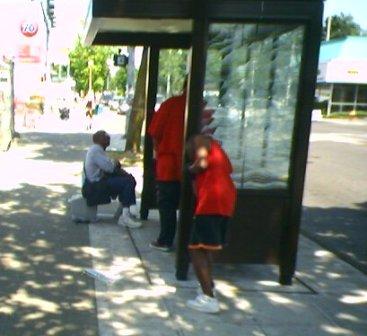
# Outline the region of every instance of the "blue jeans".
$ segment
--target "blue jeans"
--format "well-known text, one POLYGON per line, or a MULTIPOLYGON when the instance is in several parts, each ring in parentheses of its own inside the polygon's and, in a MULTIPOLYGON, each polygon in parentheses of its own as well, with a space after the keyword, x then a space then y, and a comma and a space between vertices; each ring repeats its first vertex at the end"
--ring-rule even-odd
POLYGON ((129 207, 136 204, 136 198, 135 191, 136 181, 132 175, 128 174, 123 176, 115 176, 107 177, 106 181, 109 189, 110 196, 113 198, 118 197, 119 200, 123 207, 129 207))

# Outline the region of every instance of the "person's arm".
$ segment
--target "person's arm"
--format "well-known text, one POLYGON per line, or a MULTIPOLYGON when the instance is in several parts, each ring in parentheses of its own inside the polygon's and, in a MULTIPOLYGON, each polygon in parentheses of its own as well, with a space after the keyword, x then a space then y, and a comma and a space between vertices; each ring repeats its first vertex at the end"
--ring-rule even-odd
POLYGON ((117 165, 116 161, 112 160, 109 158, 107 156, 104 151, 96 151, 94 157, 93 155, 93 160, 96 165, 103 171, 107 173, 113 173, 117 165))

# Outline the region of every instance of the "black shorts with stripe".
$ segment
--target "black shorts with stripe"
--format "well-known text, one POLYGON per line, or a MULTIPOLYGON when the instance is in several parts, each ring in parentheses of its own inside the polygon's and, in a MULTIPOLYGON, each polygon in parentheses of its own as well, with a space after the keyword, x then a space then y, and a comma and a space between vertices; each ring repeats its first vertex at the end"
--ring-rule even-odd
POLYGON ((228 227, 229 217, 218 215, 198 215, 194 218, 189 245, 189 249, 221 250, 226 243, 227 227, 228 227))

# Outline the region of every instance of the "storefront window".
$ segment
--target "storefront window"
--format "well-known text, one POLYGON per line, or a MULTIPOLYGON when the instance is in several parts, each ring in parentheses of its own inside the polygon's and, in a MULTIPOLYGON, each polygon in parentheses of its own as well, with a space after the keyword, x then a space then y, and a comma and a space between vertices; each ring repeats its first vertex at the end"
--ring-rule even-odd
POLYGON ((361 103, 366 104, 367 102, 367 85, 360 85, 358 91, 358 103, 361 103))
POLYGON ((233 179, 239 189, 254 188, 287 188, 288 181, 294 122, 297 100, 304 33, 303 27, 292 25, 240 24, 211 24, 210 31, 204 98, 207 103, 206 108, 214 111, 214 120, 208 127, 214 130, 214 137, 221 141, 229 156, 234 167, 233 179))
POLYGON ((338 103, 348 103, 346 102, 352 103, 355 101, 356 87, 356 85, 342 84, 334 84, 334 87, 332 101, 338 103))

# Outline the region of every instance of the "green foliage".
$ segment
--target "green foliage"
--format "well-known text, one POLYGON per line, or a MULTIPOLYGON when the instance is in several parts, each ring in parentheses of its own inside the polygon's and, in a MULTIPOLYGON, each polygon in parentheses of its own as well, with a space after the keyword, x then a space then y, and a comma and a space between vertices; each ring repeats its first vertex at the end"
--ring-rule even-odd
POLYGON ((187 51, 179 49, 177 50, 171 49, 166 50, 161 50, 160 55, 159 82, 158 80, 158 92, 166 97, 179 94, 182 92, 182 88, 186 73, 187 55, 187 51))
MULTIPOLYGON (((339 14, 341 15, 336 15, 332 16, 331 29, 330 39, 340 38, 348 36, 358 36, 362 34, 362 30, 360 26, 356 23, 351 15, 347 15, 343 13, 339 14)), ((327 26, 327 19, 323 31, 324 39, 326 38, 327 26)))
POLYGON ((111 79, 110 88, 112 90, 117 92, 119 96, 120 95, 124 95, 126 87, 127 77, 127 70, 125 67, 121 67, 116 73, 116 75, 111 79))
POLYGON ((367 111, 356 111, 355 113, 347 112, 333 112, 328 116, 324 115, 325 118, 332 119, 348 119, 363 118, 367 118, 367 111))
POLYGON ((69 54, 71 75, 76 83, 76 89, 79 93, 82 91, 87 92, 89 85, 89 74, 88 61, 93 60, 92 73, 92 87, 95 92, 101 92, 106 86, 106 81, 108 77, 109 69, 106 61, 112 56, 114 49, 110 47, 94 46, 84 46, 79 38, 74 48, 69 54))

